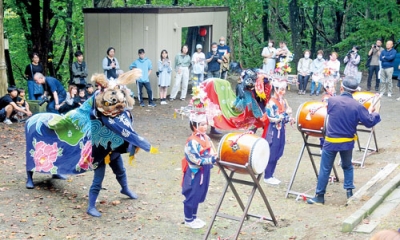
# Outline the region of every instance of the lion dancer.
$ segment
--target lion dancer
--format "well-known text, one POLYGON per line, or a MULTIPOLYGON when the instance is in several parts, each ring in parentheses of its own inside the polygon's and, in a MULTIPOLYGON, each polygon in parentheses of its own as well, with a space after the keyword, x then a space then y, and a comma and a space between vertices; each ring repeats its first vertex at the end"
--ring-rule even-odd
MULTIPOLYGON (((89 191, 87 213, 94 217, 100 217, 101 213, 96 209, 95 205, 100 191, 102 187, 102 183, 105 175, 106 164, 109 164, 117 180, 121 187, 120 193, 125 195, 132 199, 137 199, 138 197, 136 193, 129 189, 126 172, 122 161, 121 153, 129 152, 132 160, 136 152, 140 149, 153 153, 157 153, 157 149, 153 148, 147 141, 136 133, 133 128, 133 117, 128 109, 123 108, 126 106, 118 106, 113 99, 119 96, 113 96, 113 90, 110 96, 103 90, 95 96, 96 102, 93 106, 93 110, 91 115, 92 137, 92 149, 93 165, 97 166, 94 170, 94 176, 92 184, 89 191), (109 104, 103 104, 106 100, 109 104)), ((130 106, 134 106, 131 102, 130 106)))
POLYGON ((264 177, 264 182, 268 184, 274 185, 278 185, 281 181, 274 177, 274 174, 277 163, 281 156, 283 155, 285 143, 285 124, 289 122, 293 123, 294 119, 291 117, 292 111, 287 101, 284 97, 286 90, 287 84, 286 80, 275 79, 272 81, 273 91, 273 95, 269 101, 266 107, 266 113, 264 114, 264 118, 268 118, 269 122, 266 138, 269 144, 270 148, 270 155, 267 167, 266 166, 264 177))

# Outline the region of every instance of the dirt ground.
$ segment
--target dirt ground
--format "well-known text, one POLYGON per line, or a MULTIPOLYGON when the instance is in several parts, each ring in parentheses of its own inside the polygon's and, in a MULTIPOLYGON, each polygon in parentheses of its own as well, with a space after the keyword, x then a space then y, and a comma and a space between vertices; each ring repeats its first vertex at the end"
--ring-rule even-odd
MULTIPOLYGON (((198 216, 207 222, 206 227, 199 230, 187 229, 183 223, 183 208, 180 184, 182 175, 180 167, 184 143, 190 132, 187 119, 174 118, 174 109, 187 104, 187 102, 177 100, 166 105, 158 105, 154 108, 136 106, 133 111, 135 118, 134 124, 136 131, 161 150, 159 154, 154 155, 141 151, 137 156, 135 164, 131 166, 125 161, 130 188, 139 194, 138 200, 131 200, 119 193, 120 188, 110 168, 107 169, 106 176, 97 207, 103 214, 101 218, 93 218, 86 214, 88 190, 93 176, 92 172, 71 176, 65 181, 50 179, 48 175, 34 174, 35 189, 29 190, 25 188, 25 141, 22 123, 10 125, 0 124, 0 162, 2 166, 0 177, 0 239, 183 239, 203 239, 227 181, 216 166, 212 172, 210 189, 205 203, 200 205, 198 216)), ((292 195, 285 199, 286 191, 302 147, 303 141, 300 133, 294 125, 287 128, 287 141, 284 155, 280 160, 276 170, 276 177, 283 181, 279 186, 274 187, 261 183, 273 212, 278 220, 278 226, 274 226, 271 222, 251 218, 243 224, 239 239, 369 239, 376 231, 388 228, 399 229, 400 210, 399 206, 383 219, 380 225, 371 234, 351 233, 341 233, 342 222, 364 204, 370 195, 345 207, 346 195, 342 187, 343 173, 337 165, 340 181, 328 185, 325 206, 312 206, 292 195)), ((398 117, 400 102, 395 100, 400 95, 395 88, 394 98, 383 97, 381 110, 382 122, 377 125, 376 130, 379 152, 368 157, 364 168, 355 167, 355 183, 357 190, 389 163, 400 163, 398 130, 400 125, 398 117)), ((312 196, 317 182, 307 154, 304 154, 298 171, 292 189, 312 196)), ((217 217, 212 229, 209 239, 233 239, 240 222, 217 217)), ((222 205, 221 212, 240 217, 243 212, 229 189, 222 205)), ((301 103, 312 100, 321 100, 318 96, 297 95, 297 88, 293 86, 287 93, 287 98, 295 112, 301 103)), ((249 212, 269 218, 269 213, 260 195, 256 192, 249 212)), ((246 203, 251 191, 250 186, 236 185, 242 200, 246 203)), ((373 188, 377 191, 386 182, 400 172, 398 167, 388 178, 373 188)), ((212 136, 217 147, 222 136, 212 136)), ((362 144, 366 142, 367 134, 360 135, 362 144)), ((248 175, 235 175, 249 181, 248 175)), ((355 150, 355 158, 361 157, 361 153, 355 150)), ((362 85, 365 89, 365 76, 362 85)), ((225 135, 231 131, 223 131, 225 135)))

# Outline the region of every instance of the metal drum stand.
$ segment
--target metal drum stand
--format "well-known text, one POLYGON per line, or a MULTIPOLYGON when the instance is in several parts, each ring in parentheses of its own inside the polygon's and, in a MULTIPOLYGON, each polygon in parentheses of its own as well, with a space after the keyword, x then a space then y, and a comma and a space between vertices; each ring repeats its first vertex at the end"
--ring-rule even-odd
POLYGON ((263 190, 259 183, 259 182, 263 173, 256 175, 248 163, 241 165, 224 161, 220 159, 217 163, 227 182, 223 190, 223 192, 219 202, 213 215, 211 223, 204 237, 204 240, 208 238, 212 228, 215 220, 217 216, 228 219, 239 221, 239 226, 236 232, 234 239, 237 239, 240 233, 243 224, 245 219, 249 220, 249 217, 252 217, 269 221, 273 222, 276 227, 277 225, 277 221, 275 217, 271 207, 263 190), (229 186, 241 208, 244 213, 239 217, 233 216, 226 214, 222 213, 219 211, 222 204, 227 191, 229 186), (249 213, 248 212, 253 198, 256 190, 258 190, 269 212, 271 218, 267 218, 249 213), (246 206, 241 199, 233 183, 235 183, 250 186, 253 188, 248 198, 246 206), (240 179, 234 178, 235 171, 230 171, 229 176, 225 167, 233 167, 237 169, 242 169, 246 171, 251 177, 252 181, 248 181, 240 179))

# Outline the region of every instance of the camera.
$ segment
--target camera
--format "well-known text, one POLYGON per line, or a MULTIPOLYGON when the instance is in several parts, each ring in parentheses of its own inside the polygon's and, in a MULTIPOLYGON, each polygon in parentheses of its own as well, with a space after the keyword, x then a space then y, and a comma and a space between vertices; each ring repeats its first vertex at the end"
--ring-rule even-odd
POLYGON ((372 46, 375 48, 378 46, 375 44, 372 46))
POLYGON ((39 100, 41 101, 37 104, 40 106, 42 106, 46 101, 48 104, 49 100, 47 96, 43 96, 42 99, 43 100, 39 100))

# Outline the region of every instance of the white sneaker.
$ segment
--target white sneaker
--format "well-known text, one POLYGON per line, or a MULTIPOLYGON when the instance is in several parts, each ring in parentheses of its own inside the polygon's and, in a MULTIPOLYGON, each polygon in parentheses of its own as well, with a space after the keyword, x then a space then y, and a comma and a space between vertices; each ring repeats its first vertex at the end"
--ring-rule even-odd
POLYGON ((388 97, 392 97, 391 93, 388 93, 388 97))
POLYGON ((197 229, 204 227, 204 226, 201 222, 197 221, 193 220, 195 221, 190 222, 186 222, 185 220, 185 226, 190 228, 197 229))
POLYGON ((160 104, 162 105, 166 105, 168 103, 165 101, 161 101, 160 104))
POLYGON ((196 221, 200 223, 204 226, 207 224, 202 220, 198 218, 194 219, 194 221, 196 221))
POLYGON ((280 184, 281 181, 274 177, 270 177, 272 178, 264 179, 264 181, 265 183, 273 185, 277 185, 280 184))
POLYGON ((400 97, 395 100, 400 101, 400 97))
POLYGON ((13 123, 9 120, 11 119, 6 118, 8 119, 6 119, 3 121, 4 123, 9 125, 13 123))

